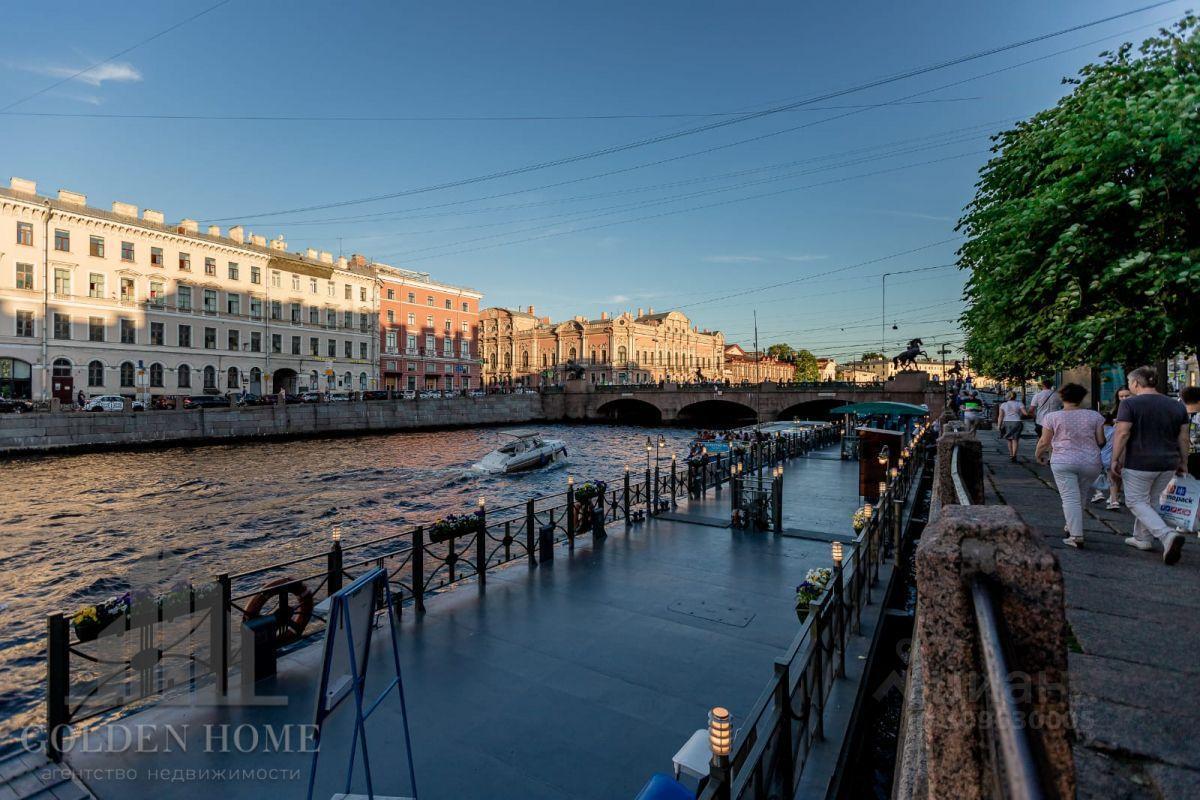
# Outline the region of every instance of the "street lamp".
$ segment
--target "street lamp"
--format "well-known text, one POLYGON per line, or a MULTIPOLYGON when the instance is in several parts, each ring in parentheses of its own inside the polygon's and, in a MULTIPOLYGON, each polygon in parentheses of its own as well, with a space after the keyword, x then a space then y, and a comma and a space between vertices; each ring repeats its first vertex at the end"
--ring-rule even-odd
POLYGON ((880 466, 886 467, 890 459, 890 451, 888 446, 884 444, 879 451, 877 459, 880 466))

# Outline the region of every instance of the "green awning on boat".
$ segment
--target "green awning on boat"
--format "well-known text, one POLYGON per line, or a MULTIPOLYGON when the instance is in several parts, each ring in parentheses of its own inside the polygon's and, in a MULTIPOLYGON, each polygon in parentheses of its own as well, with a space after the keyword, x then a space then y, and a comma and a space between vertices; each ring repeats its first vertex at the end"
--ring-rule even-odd
POLYGON ((928 416, 928 409, 915 405, 905 403, 889 401, 876 401, 841 406, 831 409, 829 413, 868 415, 928 416))

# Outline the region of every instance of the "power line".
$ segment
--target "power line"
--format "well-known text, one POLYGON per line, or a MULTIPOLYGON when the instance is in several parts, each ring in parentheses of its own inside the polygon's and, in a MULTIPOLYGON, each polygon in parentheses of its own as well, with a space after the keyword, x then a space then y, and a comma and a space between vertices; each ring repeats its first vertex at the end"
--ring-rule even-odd
POLYGON ((0 113, 8 112, 13 108, 69 82, 95 69, 135 50, 184 26, 193 21, 210 13, 227 4, 233 0, 221 0, 215 4, 204 9, 199 12, 157 32, 146 38, 118 52, 79 71, 32 93, 16 100, 1 108, 0 113))
MULTIPOLYGON (((745 112, 688 112, 648 114, 533 115, 472 115, 404 116, 218 114, 122 113, 92 112, 18 112, 0 111, 0 115, 15 117, 77 118, 123 120, 296 122, 489 122, 556 121, 597 121, 643 119, 733 117, 745 112)), ((980 96, 907 101, 898 103, 809 106, 793 109, 797 111, 819 111, 962 102, 984 99, 980 96)), ((77 77, 98 65, 94 65, 73 76, 77 77)))
POLYGON ((565 165, 643 147, 751 121, 809 105, 949 68, 957 65, 1067 34, 1177 2, 1177 0, 1161 0, 1155 3, 1088 22, 932 64, 786 104, 685 129, 591 151, 461 179, 378 195, 295 208, 212 218, 207 221, 218 222, 238 219, 270 217, 366 203, 474 184, 565 165))

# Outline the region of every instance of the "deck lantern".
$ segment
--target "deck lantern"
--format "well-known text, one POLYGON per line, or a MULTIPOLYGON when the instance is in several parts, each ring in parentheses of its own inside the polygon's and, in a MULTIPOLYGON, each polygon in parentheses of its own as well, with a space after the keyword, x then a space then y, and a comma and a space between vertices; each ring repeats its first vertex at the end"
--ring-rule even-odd
POLYGON ((481 496, 478 500, 478 506, 480 510, 484 509, 486 504, 486 498, 481 496))
POLYGON ((624 471, 627 475, 630 471, 630 467, 627 463, 624 466, 624 471))
POLYGON ((570 474, 567 478, 567 484, 569 488, 574 486, 574 478, 570 474))
POLYGON ((340 544, 341 538, 340 528, 335 524, 332 528, 332 542, 336 545, 340 544))
POLYGON ((866 503, 863 507, 864 517, 869 522, 872 517, 873 513, 873 508, 870 503, 866 503))
POLYGON ((714 757, 727 758, 731 751, 732 736, 730 716, 728 710, 722 707, 715 707, 709 712, 708 724, 710 748, 714 757))
POLYGON ((898 468, 892 467, 889 471, 889 477, 894 480, 898 477, 898 468))
POLYGON ((835 566, 841 567, 843 559, 843 544, 839 541, 834 541, 831 546, 832 556, 835 566))
POLYGON ((878 463, 882 466, 886 467, 890 459, 890 450, 886 444, 881 447, 881 448, 878 454, 878 463))
POLYGON ((887 491, 887 483, 884 481, 880 481, 878 485, 878 493, 881 498, 887 491))

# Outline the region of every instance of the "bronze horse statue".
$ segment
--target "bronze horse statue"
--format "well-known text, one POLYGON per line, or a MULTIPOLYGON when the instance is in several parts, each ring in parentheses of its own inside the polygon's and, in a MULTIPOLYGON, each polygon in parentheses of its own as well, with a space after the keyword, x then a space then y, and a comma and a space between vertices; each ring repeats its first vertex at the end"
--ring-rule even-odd
POLYGON ((947 377, 951 376, 962 377, 962 369, 961 364, 959 360, 955 360, 953 367, 946 372, 947 377))
POLYGON ((903 367, 915 367, 917 356, 924 356, 928 359, 928 355, 925 351, 921 349, 923 343, 920 338, 915 338, 908 342, 907 349, 893 358, 892 361, 894 369, 899 370, 903 367))

